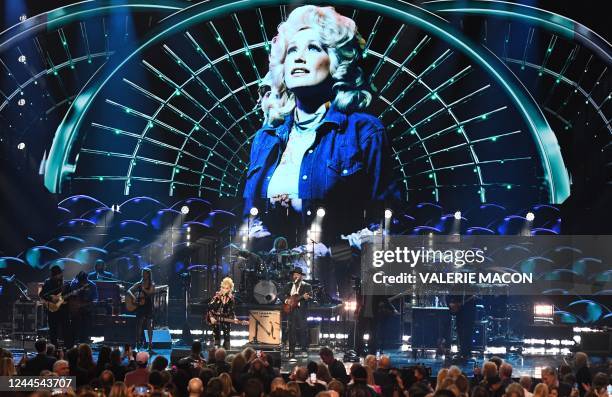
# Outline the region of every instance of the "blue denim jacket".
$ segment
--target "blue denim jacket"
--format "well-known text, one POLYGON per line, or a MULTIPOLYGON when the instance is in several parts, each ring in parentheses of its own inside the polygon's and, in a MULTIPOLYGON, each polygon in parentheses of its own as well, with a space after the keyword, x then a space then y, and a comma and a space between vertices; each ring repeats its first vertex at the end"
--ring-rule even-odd
MULTIPOLYGON (((299 187, 299 197, 304 200, 319 200, 327 202, 339 200, 373 201, 397 198, 399 192, 393 186, 391 151, 385 129, 379 119, 366 113, 344 114, 331 105, 318 129, 314 144, 305 153, 301 163, 299 187)), ((265 125, 255 134, 250 155, 250 165, 247 172, 244 193, 246 212, 257 199, 266 198, 268 185, 286 146, 293 121, 293 113, 285 118, 285 122, 277 127, 265 125)))

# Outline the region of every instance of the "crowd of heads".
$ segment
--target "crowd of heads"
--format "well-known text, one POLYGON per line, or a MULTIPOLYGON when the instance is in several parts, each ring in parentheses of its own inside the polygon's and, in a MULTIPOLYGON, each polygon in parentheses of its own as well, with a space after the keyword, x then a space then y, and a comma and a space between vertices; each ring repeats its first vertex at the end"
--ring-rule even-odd
MULTIPOLYGON (((222 348, 210 350, 205 360, 201 342, 193 342, 190 354, 172 362, 160 354, 152 359, 146 351, 135 352, 128 346, 122 349, 103 346, 99 349, 96 361, 90 345, 82 344, 64 352, 42 339, 35 342, 36 356, 22 359, 16 364, 10 351, 0 348, 0 376, 75 376, 75 387, 52 394, 56 396, 118 397, 160 396, 169 397, 442 397, 608 397, 609 374, 601 372, 593 373, 588 364, 588 357, 583 353, 577 353, 571 365, 562 364, 559 368, 546 367, 541 369, 541 379, 535 379, 529 376, 513 377, 512 365, 495 356, 468 374, 456 366, 441 369, 434 378, 427 367, 417 366, 399 369, 393 367, 390 357, 369 355, 360 363, 355 363, 348 367, 335 357, 331 349, 325 347, 319 350, 320 360, 294 366, 289 374, 281 374, 269 354, 249 347, 232 355, 222 348)), ((49 397, 51 392, 41 391, 32 394, 38 397, 49 397)))

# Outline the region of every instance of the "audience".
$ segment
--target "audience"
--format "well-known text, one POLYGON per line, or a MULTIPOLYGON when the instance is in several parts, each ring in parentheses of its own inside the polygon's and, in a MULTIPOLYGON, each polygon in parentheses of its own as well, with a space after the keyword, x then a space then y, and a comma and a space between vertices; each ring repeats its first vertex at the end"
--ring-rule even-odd
POLYGON ((197 378, 192 378, 189 382, 187 387, 188 391, 188 397, 198 397, 202 395, 204 391, 203 383, 202 383, 201 379, 197 378))
POLYGON ((519 383, 523 388, 525 397, 531 397, 534 395, 529 391, 531 390, 532 382, 532 378, 529 376, 522 376, 519 381, 519 383))
POLYGON ((332 377, 339 380, 345 384, 348 383, 349 378, 347 374, 343 363, 336 359, 335 358, 331 349, 325 347, 321 348, 319 354, 322 362, 326 364, 332 377))
POLYGON ((128 387, 134 385, 138 385, 147 384, 148 382, 150 372, 147 365, 149 358, 149 354, 144 351, 137 352, 136 359, 135 358, 137 368, 125 374, 125 383, 128 387))
POLYGON ((544 383, 539 383, 534 389, 533 393, 533 397, 548 397, 548 388, 546 384, 544 383))
MULTIPOLYGON (((345 364, 335 358, 331 348, 320 349, 321 363, 310 361, 306 367, 296 366, 288 381, 280 375, 279 370, 272 367, 270 359, 265 353, 248 348, 229 357, 224 349, 211 350, 208 362, 203 358, 201 342, 194 342, 190 354, 169 368, 168 358, 158 356, 149 364, 149 354, 144 351, 134 354, 128 346, 123 355, 119 349, 101 347, 95 360, 90 345, 83 344, 68 350, 65 355, 41 338, 34 344, 38 354, 31 359, 23 358, 16 367, 11 352, 0 347, 0 376, 30 375, 35 376, 75 376, 77 394, 72 390, 52 393, 54 397, 191 397, 503 397, 608 397, 609 375, 602 373, 592 374, 588 364, 588 357, 585 353, 577 352, 571 365, 561 365, 558 370, 550 367, 542 368, 540 381, 532 390, 533 378, 524 375, 517 381, 512 378, 513 366, 495 356, 483 363, 482 371, 475 366, 470 378, 456 366, 440 369, 431 386, 428 368, 421 366, 414 366, 411 371, 394 369, 389 356, 384 355, 378 360, 372 354, 366 357, 363 365, 355 362, 347 375, 345 364)), ((49 392, 42 391, 30 394, 39 397, 51 397, 49 392)))
POLYGON ((548 391, 549 395, 553 393, 552 388, 555 388, 554 392, 555 396, 553 397, 569 397, 571 393, 571 386, 564 383, 560 383, 557 375, 557 371, 551 367, 546 367, 541 370, 542 382, 548 386, 548 391))
POLYGON ((53 357, 47 355, 47 343, 45 339, 40 339, 35 342, 34 346, 38 354, 33 359, 27 359, 20 372, 21 375, 32 376, 38 376, 43 370, 47 370, 51 371, 54 363, 57 360, 53 357))
POLYGON ((0 376, 14 376, 18 373, 14 365, 12 357, 1 357, 0 360, 0 376))

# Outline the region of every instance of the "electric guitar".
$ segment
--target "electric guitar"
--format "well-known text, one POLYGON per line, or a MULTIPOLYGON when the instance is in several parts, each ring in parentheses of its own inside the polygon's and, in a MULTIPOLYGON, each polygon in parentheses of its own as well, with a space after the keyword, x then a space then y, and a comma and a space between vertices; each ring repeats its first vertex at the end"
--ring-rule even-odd
POLYGON ((215 320, 215 324, 218 323, 231 323, 243 325, 249 325, 249 321, 243 320, 244 321, 238 320, 232 317, 228 317, 220 315, 212 311, 208 311, 206 315, 206 320, 207 324, 212 325, 214 325, 212 321, 213 318, 215 320))
POLYGON ((66 302, 69 297, 74 296, 85 290, 89 288, 89 285, 85 285, 66 294, 62 295, 62 293, 54 294, 50 294, 50 300, 43 300, 43 306, 47 308, 49 312, 57 312, 61 307, 66 302), (57 300, 54 302, 55 298, 57 300))

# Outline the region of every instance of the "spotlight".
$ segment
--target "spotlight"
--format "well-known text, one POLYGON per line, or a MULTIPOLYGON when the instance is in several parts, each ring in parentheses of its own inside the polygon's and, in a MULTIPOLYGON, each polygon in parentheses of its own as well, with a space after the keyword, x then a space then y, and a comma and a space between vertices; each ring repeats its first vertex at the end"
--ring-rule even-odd
POLYGON ((25 55, 20 55, 18 58, 18 62, 24 64, 27 62, 27 59, 25 55))
POLYGON ((189 212, 189 207, 187 205, 183 205, 180 210, 183 215, 187 215, 189 212))
POLYGON ((535 215, 531 212, 528 212, 526 215, 526 217, 527 221, 531 222, 532 221, 535 219, 535 215))
POLYGON ((256 216, 257 216, 259 212, 257 208, 256 207, 252 207, 250 210, 250 215, 255 217, 256 216))
POLYGON ((388 209, 386 209, 384 213, 385 220, 386 219, 391 219, 393 214, 392 210, 388 209))
POLYGON ((18 106, 25 106, 26 102, 27 101, 23 98, 22 98, 18 100, 17 103, 18 106))
POLYGON ((310 216, 312 214, 311 210, 307 210, 306 214, 308 215, 306 216, 310 216))
POLYGON ((454 217, 456 220, 460 220, 462 215, 461 212, 462 211, 457 211, 454 213, 454 217))
POLYGON ((20 14, 19 21, 21 22, 25 21, 27 19, 27 15, 23 14, 21 16, 20 14))
POLYGON ((20 151, 21 150, 25 149, 26 146, 24 142, 22 142, 18 144, 17 147, 20 151))
POLYGON ((119 212, 120 208, 121 207, 117 204, 113 204, 111 208, 112 212, 119 212))
POLYGON ((552 317, 554 312, 554 306, 549 304, 543 303, 535 303, 534 306, 534 315, 537 316, 541 316, 552 317))
POLYGON ((318 217, 324 217, 326 213, 324 208, 320 207, 322 208, 318 208, 316 213, 318 217))

